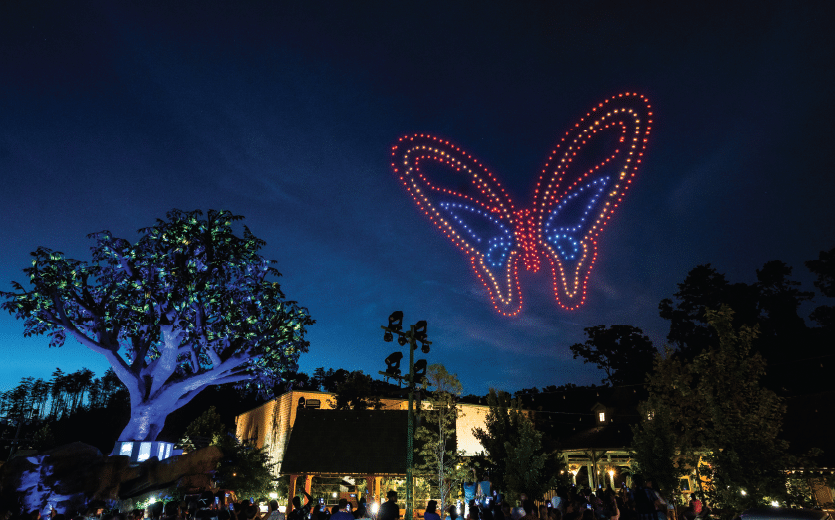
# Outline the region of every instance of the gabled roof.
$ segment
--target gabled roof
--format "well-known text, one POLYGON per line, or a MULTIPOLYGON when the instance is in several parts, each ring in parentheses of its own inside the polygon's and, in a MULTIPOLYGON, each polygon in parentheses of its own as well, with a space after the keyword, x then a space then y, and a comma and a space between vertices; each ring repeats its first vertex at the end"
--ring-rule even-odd
POLYGON ((614 450, 629 449, 632 442, 632 435, 630 424, 623 422, 614 422, 601 427, 596 427, 582 431, 568 438, 560 440, 560 449, 565 452, 576 450, 614 450))
POLYGON ((407 410, 329 410, 299 409, 286 449, 281 468, 282 474, 385 475, 406 475, 407 424, 408 416, 407 410))

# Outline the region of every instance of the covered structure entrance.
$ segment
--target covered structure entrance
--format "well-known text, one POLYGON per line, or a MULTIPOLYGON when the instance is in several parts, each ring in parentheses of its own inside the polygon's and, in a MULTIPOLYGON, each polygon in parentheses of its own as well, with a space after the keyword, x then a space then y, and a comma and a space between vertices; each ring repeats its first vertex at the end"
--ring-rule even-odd
POLYGON ((311 492, 313 477, 353 477, 367 481, 367 503, 383 502, 386 490, 379 489, 383 478, 406 479, 407 410, 327 410, 299 409, 288 441, 281 468, 281 474, 290 476, 287 513, 293 510, 292 499, 297 493, 296 483, 299 477, 304 477, 304 488, 307 493, 311 492))

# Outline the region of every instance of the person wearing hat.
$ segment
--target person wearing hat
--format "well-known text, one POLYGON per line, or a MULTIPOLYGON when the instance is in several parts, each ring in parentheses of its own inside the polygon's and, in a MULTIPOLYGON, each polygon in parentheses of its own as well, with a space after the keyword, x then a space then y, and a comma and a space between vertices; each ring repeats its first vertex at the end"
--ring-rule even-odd
POLYGON ((424 520, 441 520, 439 515, 437 513, 437 501, 433 500, 429 500, 427 503, 426 509, 424 513, 424 520))
POLYGON ((387 501, 380 506, 378 516, 378 520, 398 520, 400 517, 399 507, 397 503, 398 493, 393 490, 389 490, 387 494, 387 501))

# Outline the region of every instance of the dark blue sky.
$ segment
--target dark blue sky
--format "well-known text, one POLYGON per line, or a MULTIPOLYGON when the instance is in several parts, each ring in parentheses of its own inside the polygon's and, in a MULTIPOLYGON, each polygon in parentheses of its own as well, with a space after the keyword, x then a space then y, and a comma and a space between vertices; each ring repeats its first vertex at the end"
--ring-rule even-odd
MULTIPOLYGON (((802 262, 835 245, 833 67, 835 46, 826 2, 738 2, 718 7, 700 3, 672 10, 668 1, 655 7, 629 2, 278 2, 7 2, 0 9, 0 281, 20 280, 30 252, 40 245, 89 259, 86 233, 106 229, 127 238, 171 209, 224 208, 245 216, 250 229, 268 242, 264 255, 277 260, 285 293, 308 307, 318 323, 309 330, 310 352, 301 358, 301 368, 344 367, 376 374, 393 347, 383 342, 380 327, 393 310, 403 310, 409 323, 425 318, 434 347, 428 358, 458 373, 468 392, 599 381, 601 373, 572 359, 568 349, 590 325, 630 324, 642 327, 660 346, 667 331, 656 307, 697 264, 710 262, 734 281, 752 282, 757 268, 772 258, 786 261, 811 290, 802 262), (521 206, 529 204, 539 172, 553 146, 592 106, 619 92, 641 92, 652 101, 655 121, 643 169, 602 238, 586 305, 571 313, 556 307, 545 275, 522 275, 527 307, 516 319, 497 316, 464 257, 418 210, 390 169, 390 148, 401 134, 427 132, 453 141, 486 164, 521 206)), ((85 366, 101 373, 107 365, 75 342, 51 351, 45 338, 22 338, 23 325, 6 314, 0 315, 0 390, 26 376, 47 377, 57 365, 67 372, 85 366)))

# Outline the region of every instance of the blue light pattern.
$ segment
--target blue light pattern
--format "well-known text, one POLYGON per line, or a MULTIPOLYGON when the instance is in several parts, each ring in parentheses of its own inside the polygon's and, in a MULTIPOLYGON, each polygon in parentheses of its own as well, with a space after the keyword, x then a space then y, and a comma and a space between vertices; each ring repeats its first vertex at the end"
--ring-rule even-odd
POLYGON ((562 260, 575 261, 582 250, 579 236, 587 231, 586 222, 589 215, 596 213, 596 204, 606 188, 609 177, 605 176, 597 179, 590 183, 567 195, 550 213, 544 225, 544 237, 551 244, 555 246, 562 260), (564 212, 572 202, 576 203, 583 202, 583 199, 576 199, 584 194, 586 206, 578 220, 571 225, 556 226, 556 221, 564 217, 564 212))
POLYGON ((479 250, 484 256, 486 261, 493 267, 500 267, 505 265, 510 251, 514 245, 513 232, 499 220, 483 210, 470 205, 453 202, 441 202, 437 205, 452 217, 451 226, 457 229, 459 233, 466 235, 473 239, 479 250), (475 230, 474 225, 483 228, 480 232, 475 230))

